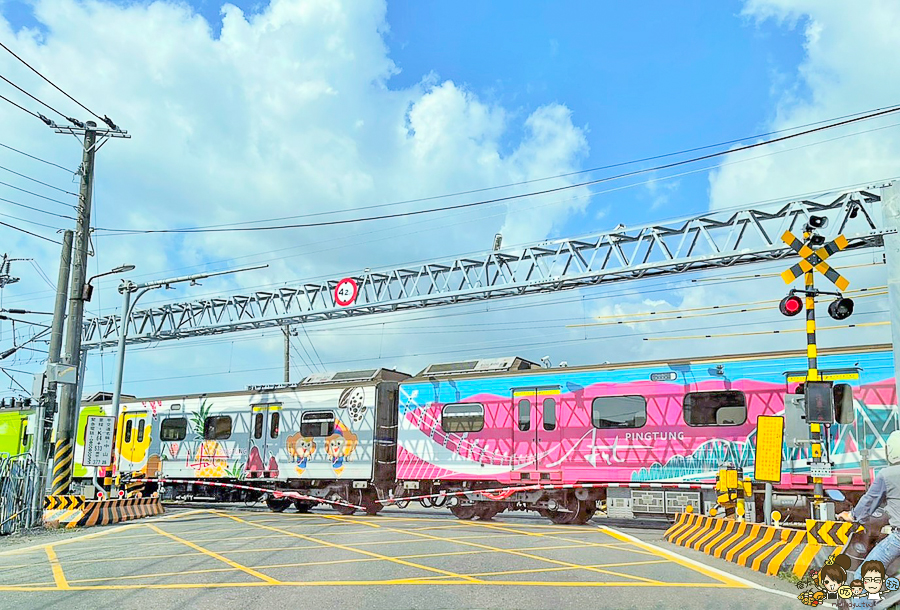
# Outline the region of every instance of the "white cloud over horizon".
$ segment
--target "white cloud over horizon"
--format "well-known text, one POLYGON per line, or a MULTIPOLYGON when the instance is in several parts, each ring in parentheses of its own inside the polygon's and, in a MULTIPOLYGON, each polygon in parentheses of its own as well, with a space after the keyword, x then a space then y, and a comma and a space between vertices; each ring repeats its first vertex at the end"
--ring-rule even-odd
MULTIPOLYGON (((386 5, 382 1, 275 0, 251 16, 225 3, 220 34, 187 5, 162 1, 125 5, 101 1, 37 0, 33 13, 45 30, 15 30, 0 17, 0 37, 37 68, 93 110, 111 116, 133 139, 110 141, 97 155, 95 223, 96 227, 161 228, 219 224, 320 214, 286 223, 401 212, 470 200, 458 197, 331 216, 324 213, 525 181, 576 171, 588 151, 584 132, 565 105, 554 103, 524 112, 485 100, 462 84, 425 73, 415 86, 394 90, 387 83, 398 70, 384 41, 386 5)), ((575 189, 561 198, 529 198, 510 204, 493 204, 464 213, 447 212, 372 223, 290 231, 161 236, 94 236, 97 256, 88 263, 91 274, 129 261, 139 266, 132 276, 148 279, 266 262, 270 269, 205 281, 203 288, 146 296, 141 305, 249 290, 337 273, 489 249, 495 232, 503 232, 505 245, 545 238, 587 207, 587 189, 575 189)), ((1 141, 75 168, 80 150, 70 141, 67 146, 38 122, 5 103, 0 105, 1 141)), ((0 57, 0 71, 50 103, 84 119, 79 110, 8 55, 0 57)), ((54 280, 59 247, 7 230, 4 250, 35 257, 54 280)), ((22 273, 23 282, 4 292, 6 307, 52 303, 52 294, 30 274, 22 273)), ((69 181, 59 170, 31 164, 2 149, 0 162, 57 185, 69 181)), ((120 306, 114 279, 103 279, 89 311, 110 313, 120 306)), ((180 363, 221 362, 217 349, 179 349, 180 363)), ((272 356, 276 371, 281 344, 276 338, 247 349, 243 360, 260 348, 272 356)), ((322 360, 336 360, 340 350, 323 347, 322 360)), ((559 186, 576 181, 565 177, 545 184, 559 186)), ((524 186, 503 191, 503 196, 530 190, 524 186)), ((89 371, 88 385, 98 382, 97 371, 89 371)))

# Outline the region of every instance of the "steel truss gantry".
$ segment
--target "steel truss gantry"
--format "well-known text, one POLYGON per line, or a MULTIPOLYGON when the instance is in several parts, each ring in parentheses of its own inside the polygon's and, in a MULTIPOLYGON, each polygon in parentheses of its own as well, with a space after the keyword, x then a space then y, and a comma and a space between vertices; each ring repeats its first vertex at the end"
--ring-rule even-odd
POLYGON ((125 321, 115 314, 86 321, 82 348, 91 349, 116 345, 124 324, 128 324, 127 343, 132 344, 187 338, 384 313, 597 286, 615 282, 772 261, 794 253, 780 239, 787 230, 801 233, 810 215, 827 216, 829 223, 823 232, 828 240, 844 233, 850 249, 883 246, 883 236, 897 231, 883 225, 880 196, 869 190, 856 190, 809 199, 747 209, 715 211, 667 223, 617 229, 578 238, 550 240, 522 247, 501 249, 471 256, 392 269, 368 270, 351 276, 360 287, 355 302, 345 308, 336 304, 334 290, 340 278, 240 295, 164 305, 132 312, 125 321))

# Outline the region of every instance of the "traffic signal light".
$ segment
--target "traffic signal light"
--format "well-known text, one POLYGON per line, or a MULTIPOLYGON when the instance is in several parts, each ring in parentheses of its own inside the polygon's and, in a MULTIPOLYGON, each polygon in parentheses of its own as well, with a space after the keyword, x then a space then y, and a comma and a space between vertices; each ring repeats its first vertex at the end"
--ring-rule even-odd
POLYGON ((828 312, 831 317, 836 320, 842 320, 848 318, 853 312, 854 304, 852 300, 848 298, 840 297, 828 306, 828 312))
POLYGON ((782 314, 786 316, 796 316, 803 308, 803 303, 801 298, 792 294, 784 298, 779 305, 779 309, 782 314))
POLYGON ((804 387, 806 416, 807 423, 811 423, 834 424, 834 403, 833 382, 829 381, 807 381, 804 387))

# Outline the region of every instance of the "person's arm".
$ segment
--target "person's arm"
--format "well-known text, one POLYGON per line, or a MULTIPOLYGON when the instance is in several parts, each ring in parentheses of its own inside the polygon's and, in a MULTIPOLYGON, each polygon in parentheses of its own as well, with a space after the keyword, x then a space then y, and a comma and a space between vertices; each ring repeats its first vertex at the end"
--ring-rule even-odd
POLYGON ((857 522, 862 521, 869 517, 882 503, 886 494, 886 485, 884 479, 879 472, 869 489, 859 501, 853 510, 841 514, 847 520, 852 520, 857 522), (847 519, 848 515, 851 519, 847 519))

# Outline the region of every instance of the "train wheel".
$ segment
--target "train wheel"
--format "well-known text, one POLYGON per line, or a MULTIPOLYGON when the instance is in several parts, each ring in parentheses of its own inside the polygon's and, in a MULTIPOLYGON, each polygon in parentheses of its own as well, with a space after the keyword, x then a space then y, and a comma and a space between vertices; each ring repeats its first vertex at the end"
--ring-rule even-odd
POLYGON ((563 502, 562 510, 546 510, 546 515, 555 524, 559 525, 575 523, 578 518, 583 503, 572 495, 563 502))
POLYGON ((469 520, 474 518, 478 512, 478 508, 474 505, 462 505, 458 504, 450 508, 452 514, 462 520, 469 520))
POLYGON ((314 505, 310 502, 302 500, 295 500, 294 505, 298 513, 302 513, 304 514, 309 512, 314 505))
POLYGON ((572 518, 568 523, 579 525, 584 525, 591 519, 596 511, 596 502, 591 500, 577 500, 579 507, 573 514, 572 518))
POLYGON ((282 498, 270 498, 272 497, 266 499, 266 504, 269 509, 274 512, 280 513, 284 511, 291 503, 290 499, 282 498))
POLYGON ((376 492, 373 490, 368 490, 362 494, 362 500, 361 505, 365 507, 366 514, 372 516, 376 515, 384 506, 376 500, 378 500, 376 492))
MULTIPOLYGON (((350 492, 346 492, 336 496, 332 499, 354 504, 361 505, 362 499, 362 494, 358 490, 356 493, 350 492)), ((334 504, 333 507, 340 515, 353 515, 357 510, 355 507, 338 504, 334 504)))
POLYGON ((499 504, 495 503, 482 502, 477 507, 477 515, 480 521, 488 521, 493 519, 493 517, 500 513, 502 508, 499 504))

